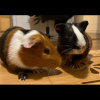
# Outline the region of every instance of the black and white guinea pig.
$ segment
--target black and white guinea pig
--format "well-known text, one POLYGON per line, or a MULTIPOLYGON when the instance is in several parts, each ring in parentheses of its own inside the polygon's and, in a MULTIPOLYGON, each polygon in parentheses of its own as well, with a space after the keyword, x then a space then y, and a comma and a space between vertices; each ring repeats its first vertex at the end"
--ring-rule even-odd
POLYGON ((3 62, 12 70, 16 72, 19 72, 19 78, 24 79, 26 79, 26 70, 32 70, 34 71, 36 69, 53 69, 59 66, 61 66, 60 65, 62 61, 60 56, 56 49, 52 43, 47 36, 43 33, 37 30, 25 30, 24 28, 18 27, 14 27, 7 29, 2 35, 0 38, 0 57, 3 62))
POLYGON ((79 23, 65 23, 67 24, 60 23, 55 26, 55 29, 59 36, 58 39, 57 49, 63 60, 63 64, 64 64, 71 67, 76 68, 80 67, 83 62, 87 57, 88 54, 92 47, 92 40, 91 38, 85 31, 88 25, 88 21, 83 21, 79 23))

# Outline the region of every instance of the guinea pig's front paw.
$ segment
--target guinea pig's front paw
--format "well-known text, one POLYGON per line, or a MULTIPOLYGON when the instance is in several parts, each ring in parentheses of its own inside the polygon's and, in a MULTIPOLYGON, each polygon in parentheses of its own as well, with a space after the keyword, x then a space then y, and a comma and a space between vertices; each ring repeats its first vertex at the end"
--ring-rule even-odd
POLYGON ((81 67, 80 63, 75 63, 73 64, 69 67, 77 69, 81 67))
POLYGON ((86 63, 82 62, 79 64, 82 66, 86 65, 86 63))
POLYGON ((75 67, 73 68, 77 69, 81 67, 80 64, 77 64, 73 66, 75 67))
POLYGON ((76 69, 86 65, 86 63, 82 62, 78 62, 80 63, 74 63, 72 67, 73 68, 75 68, 76 69))
POLYGON ((22 78, 20 79, 25 81, 27 78, 27 74, 24 72, 19 72, 18 77, 18 79, 22 78))

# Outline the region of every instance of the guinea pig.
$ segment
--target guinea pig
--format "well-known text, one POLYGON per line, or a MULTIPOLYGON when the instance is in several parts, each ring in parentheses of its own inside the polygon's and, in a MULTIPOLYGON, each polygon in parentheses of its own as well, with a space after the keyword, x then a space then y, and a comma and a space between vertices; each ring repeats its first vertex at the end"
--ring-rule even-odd
POLYGON ((58 34, 58 38, 57 49, 62 58, 63 62, 63 64, 68 66, 72 68, 80 68, 80 66, 85 64, 84 61, 87 60, 87 56, 92 47, 92 40, 91 38, 85 31, 89 23, 87 22, 89 21, 83 21, 79 23, 67 23, 63 24, 63 23, 56 24, 55 29, 58 34))
POLYGON ((32 70, 32 71, 40 69, 54 69, 60 65, 62 61, 62 60, 58 52, 52 43, 47 36, 43 33, 37 30, 25 30, 24 28, 16 26, 8 29, 4 32, 0 38, 0 57, 1 59, 12 71, 20 73, 18 75, 18 77, 19 79, 24 80, 27 78, 27 70, 32 70))

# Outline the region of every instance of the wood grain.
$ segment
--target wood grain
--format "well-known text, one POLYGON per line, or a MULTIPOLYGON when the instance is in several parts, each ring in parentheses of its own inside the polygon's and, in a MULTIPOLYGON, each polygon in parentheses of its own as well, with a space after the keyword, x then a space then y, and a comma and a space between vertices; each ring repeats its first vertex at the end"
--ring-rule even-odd
POLYGON ((10 15, 0 15, 1 18, 10 18, 10 15))
POLYGON ((0 32, 4 32, 6 29, 10 28, 10 15, 0 15, 0 32))
MULTIPOLYGON (((77 70, 73 69, 70 68, 65 66, 61 66, 53 70, 52 69, 49 75, 48 75, 44 73, 40 74, 33 75, 35 74, 31 73, 28 73, 28 79, 25 81, 18 80, 18 75, 16 74, 10 73, 4 66, 2 62, 1 61, 0 70, 0 84, 31 84, 33 85, 36 84, 38 85, 43 84, 41 85, 45 84, 49 84, 51 85, 56 84, 54 85, 63 84, 65 85, 70 84, 82 84, 82 82, 87 82, 91 81, 100 80, 100 74, 95 74, 91 73, 90 68, 93 68, 97 71, 100 73, 100 69, 97 69, 93 67, 96 67, 96 66, 94 66, 92 65, 99 64, 100 64, 100 50, 91 50, 88 56, 91 62, 92 60, 93 62, 93 63, 89 65, 90 64, 88 64, 81 68, 81 70, 77 70), (86 69, 82 71, 83 67, 84 69, 86 66, 86 69)), ((89 84, 100 84, 100 82, 95 82, 93 83, 86 83, 89 84)), ((100 66, 97 66, 97 67, 100 67, 100 66)), ((49 72, 48 70, 47 73, 49 72)))

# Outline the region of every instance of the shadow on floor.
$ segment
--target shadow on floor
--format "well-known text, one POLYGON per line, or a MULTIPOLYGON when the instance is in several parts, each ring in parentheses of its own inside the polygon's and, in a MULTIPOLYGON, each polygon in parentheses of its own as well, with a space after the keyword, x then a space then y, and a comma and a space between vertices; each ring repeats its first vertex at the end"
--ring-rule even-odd
MULTIPOLYGON (((31 79, 38 80, 44 77, 52 76, 61 74, 62 72, 60 70, 56 69, 51 69, 53 70, 43 70, 43 73, 39 74, 35 74, 31 71, 27 71, 28 80, 29 79, 31 79)), ((2 62, 1 64, 3 68, 4 66, 9 73, 19 76, 18 75, 18 73, 16 72, 14 72, 11 70, 2 62)))
POLYGON ((91 60, 92 56, 92 54, 91 56, 89 53, 88 58, 89 61, 87 65, 80 67, 82 68, 77 69, 73 69, 64 65, 61 66, 61 67, 65 72, 70 74, 74 76, 75 77, 82 79, 87 77, 90 67, 89 69, 89 65, 93 63, 91 60))

